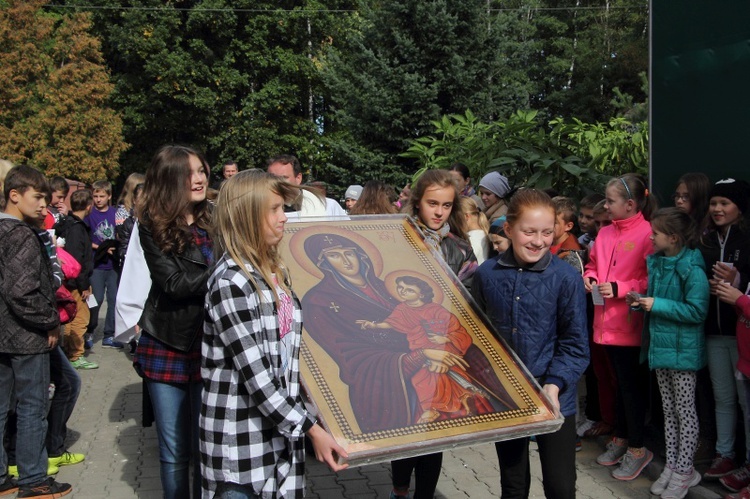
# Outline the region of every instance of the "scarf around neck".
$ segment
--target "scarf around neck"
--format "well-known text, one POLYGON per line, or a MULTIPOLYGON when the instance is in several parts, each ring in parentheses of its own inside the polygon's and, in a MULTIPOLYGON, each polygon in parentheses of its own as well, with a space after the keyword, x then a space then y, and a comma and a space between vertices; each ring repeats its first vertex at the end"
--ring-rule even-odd
POLYGON ((417 219, 417 223, 420 228, 425 233, 425 242, 437 251, 441 251, 440 242, 450 233, 450 226, 447 222, 438 230, 429 229, 421 220, 417 219))

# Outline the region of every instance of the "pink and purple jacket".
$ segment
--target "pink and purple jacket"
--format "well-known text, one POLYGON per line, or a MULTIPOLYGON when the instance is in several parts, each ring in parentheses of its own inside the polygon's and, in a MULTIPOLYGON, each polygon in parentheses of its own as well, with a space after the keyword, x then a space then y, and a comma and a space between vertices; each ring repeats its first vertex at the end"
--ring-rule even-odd
POLYGON ((611 225, 602 228, 597 237, 584 272, 584 278, 589 277, 595 279, 597 283, 614 283, 615 298, 604 299, 604 306, 595 306, 594 317, 594 340, 596 344, 622 346, 640 346, 643 321, 643 313, 631 311, 625 300, 626 294, 632 290, 642 294, 647 290, 647 272, 646 257, 653 252, 650 223, 639 213, 627 219, 614 220, 611 225))
POLYGON ((736 329, 736 335, 738 346, 738 352, 739 354, 737 368, 745 377, 750 377, 750 297, 746 294, 740 297, 735 304, 738 315, 736 329))

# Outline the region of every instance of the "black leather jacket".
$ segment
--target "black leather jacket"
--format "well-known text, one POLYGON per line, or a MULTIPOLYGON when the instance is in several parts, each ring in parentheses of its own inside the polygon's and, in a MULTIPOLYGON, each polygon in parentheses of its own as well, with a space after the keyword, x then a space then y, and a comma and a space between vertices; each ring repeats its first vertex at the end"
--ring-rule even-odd
POLYGON ((151 275, 152 283, 139 324, 144 331, 171 347, 184 352, 188 352, 202 331, 204 319, 204 302, 209 274, 209 269, 199 248, 192 244, 180 255, 168 255, 162 252, 154 241, 150 230, 144 226, 139 226, 139 235, 145 259, 151 275))

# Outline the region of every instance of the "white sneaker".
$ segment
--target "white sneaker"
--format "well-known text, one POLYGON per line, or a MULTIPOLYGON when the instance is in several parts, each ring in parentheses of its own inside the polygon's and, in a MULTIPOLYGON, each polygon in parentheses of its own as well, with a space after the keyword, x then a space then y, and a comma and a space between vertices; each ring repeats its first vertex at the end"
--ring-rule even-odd
POLYGON ((656 481, 652 485, 650 489, 651 494, 659 496, 664 493, 671 480, 673 474, 673 470, 669 466, 665 466, 662 473, 656 481))
POLYGON ((683 474, 676 472, 673 473, 672 478, 666 490, 661 495, 661 499, 682 499, 687 495, 689 488, 697 485, 701 480, 701 475, 694 468, 689 474, 683 474))

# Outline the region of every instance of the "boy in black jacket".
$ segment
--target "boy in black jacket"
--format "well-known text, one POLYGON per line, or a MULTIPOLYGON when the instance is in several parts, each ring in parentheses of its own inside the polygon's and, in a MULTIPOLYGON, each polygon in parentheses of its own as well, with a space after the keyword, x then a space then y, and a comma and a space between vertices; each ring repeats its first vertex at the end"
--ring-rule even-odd
POLYGON ((90 311, 86 302, 91 294, 90 276, 93 270, 93 255, 91 251, 91 240, 88 228, 82 219, 90 212, 93 202, 91 192, 87 190, 77 190, 71 194, 71 211, 64 221, 63 233, 66 241, 65 248, 81 265, 81 272, 77 278, 69 280, 65 283, 76 301, 77 311, 75 319, 67 326, 63 344, 63 348, 68 358, 76 369, 98 369, 98 364, 88 361, 84 356, 84 339, 90 319, 90 311))
POLYGON ((15 393, 18 424, 16 455, 19 475, 18 485, 7 475, 5 449, 0 445, 0 494, 9 494, 19 487, 19 497, 61 497, 73 490, 69 484, 58 483, 47 477, 47 453, 45 448, 46 422, 50 376, 50 350, 58 344, 60 325, 55 299, 50 261, 34 230, 28 223, 34 224, 46 205, 45 196, 49 189, 47 181, 41 172, 28 166, 15 166, 8 174, 4 182, 5 211, 0 216, 0 276, 2 280, 0 298, 0 434, 4 434, 11 398, 15 393))

